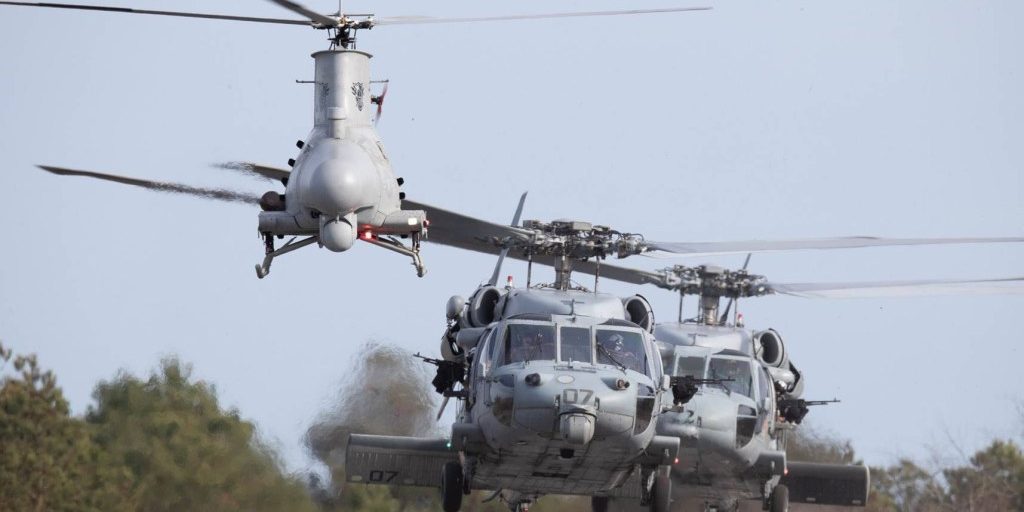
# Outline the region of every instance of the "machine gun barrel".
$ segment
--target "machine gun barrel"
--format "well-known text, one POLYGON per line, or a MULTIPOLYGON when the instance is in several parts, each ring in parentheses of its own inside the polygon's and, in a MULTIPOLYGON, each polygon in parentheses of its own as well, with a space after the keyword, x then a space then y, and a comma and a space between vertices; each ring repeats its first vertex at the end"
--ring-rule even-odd
POLYGON ((801 399, 781 399, 777 402, 779 414, 782 418, 791 423, 800 424, 809 411, 809 406, 827 405, 833 403, 838 403, 841 401, 835 398, 831 400, 810 401, 801 399))
POLYGON ((842 402, 836 398, 829 400, 810 401, 801 399, 783 399, 778 401, 780 408, 788 406, 797 406, 801 405, 806 406, 812 406, 827 405, 833 403, 840 403, 842 402))
POLYGON ((430 358, 422 355, 418 352, 412 356, 422 360, 427 363, 432 364, 436 366, 439 366, 444 363, 452 363, 450 362, 439 359, 430 358))
POLYGON ((831 400, 809 401, 804 401, 805 405, 809 406, 826 405, 832 403, 840 403, 841 401, 835 398, 831 400))
POLYGON ((446 397, 454 396, 461 397, 461 393, 453 391, 455 384, 458 383, 465 385, 466 367, 464 363, 456 361, 450 361, 426 357, 417 352, 413 356, 422 360, 427 363, 437 366, 437 371, 432 383, 436 392, 446 397))

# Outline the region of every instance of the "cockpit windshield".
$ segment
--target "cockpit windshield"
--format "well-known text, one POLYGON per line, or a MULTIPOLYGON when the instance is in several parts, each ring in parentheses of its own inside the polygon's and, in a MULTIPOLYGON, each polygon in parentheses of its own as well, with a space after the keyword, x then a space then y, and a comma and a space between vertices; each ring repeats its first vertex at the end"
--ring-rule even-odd
POLYGON ((616 365, 643 374, 648 374, 648 367, 647 354, 644 348, 643 336, 638 332, 602 329, 598 329, 596 333, 597 341, 597 363, 616 365))
POLYGON ((748 397, 752 397, 752 378, 749 360, 746 360, 715 357, 711 359, 708 377, 712 379, 727 379, 727 382, 723 382, 723 386, 731 392, 741 394, 748 397))
POLYGON ((553 361, 556 356, 555 333, 554 326, 546 325, 520 324, 509 324, 506 333, 504 351, 503 364, 528 361, 546 360, 553 361))
POLYGON ((583 327, 560 327, 561 347, 561 353, 560 360, 564 362, 573 362, 592 363, 592 355, 591 329, 583 327))
POLYGON ((681 356, 678 360, 675 370, 674 376, 681 377, 689 376, 698 379, 704 379, 705 359, 702 357, 688 356, 681 356))

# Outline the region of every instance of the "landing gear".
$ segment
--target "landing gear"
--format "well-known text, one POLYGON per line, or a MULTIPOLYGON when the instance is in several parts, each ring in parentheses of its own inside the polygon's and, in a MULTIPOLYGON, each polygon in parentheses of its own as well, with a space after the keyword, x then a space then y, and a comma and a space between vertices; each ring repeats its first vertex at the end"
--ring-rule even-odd
POLYGON ((788 487, 785 485, 777 485, 774 489, 769 500, 769 507, 770 512, 789 512, 789 496, 788 487))
POLYGON ((607 497, 596 496, 592 498, 592 512, 608 512, 609 508, 609 503, 610 499, 607 497))
POLYGON ((398 240, 393 237, 384 236, 378 237, 360 237, 359 239, 377 246, 383 248, 405 255, 411 258, 418 277, 422 277, 426 274, 426 269, 420 256, 420 251, 421 233, 413 233, 411 247, 406 247, 398 240))
POLYGON ((669 512, 671 505, 671 481, 668 475, 659 473, 655 476, 651 491, 650 512, 669 512))
POLYGON ((448 462, 443 466, 441 486, 442 500, 442 507, 445 512, 457 512, 460 510, 463 496, 463 470, 461 464, 454 462, 448 462))
POLYGON ((285 245, 280 248, 275 250, 274 243, 274 235, 265 232, 263 235, 265 247, 265 257, 262 264, 256 265, 256 271, 258 278, 262 279, 269 274, 271 264, 274 258, 309 245, 318 241, 318 237, 312 236, 295 243, 294 237, 289 240, 285 245))

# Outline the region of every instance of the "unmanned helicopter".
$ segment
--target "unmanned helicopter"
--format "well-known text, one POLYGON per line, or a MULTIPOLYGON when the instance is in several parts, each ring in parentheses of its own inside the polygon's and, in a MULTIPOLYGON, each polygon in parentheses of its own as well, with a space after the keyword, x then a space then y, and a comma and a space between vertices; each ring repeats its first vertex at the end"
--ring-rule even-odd
MULTIPOLYGON (((356 32, 378 26, 659 13, 708 10, 701 7, 517 15, 471 18, 391 17, 345 13, 340 2, 337 14, 322 14, 289 0, 270 0, 306 18, 302 20, 125 8, 93 5, 0 1, 0 5, 69 9, 306 26, 329 32, 330 48, 315 53, 313 127, 306 139, 297 141, 298 155, 288 160, 290 173, 248 162, 233 162, 221 166, 283 183, 285 192, 269 191, 255 201, 249 194, 124 178, 119 182, 163 191, 191 193, 229 201, 254 202, 259 205, 258 231, 266 247, 264 260, 255 267, 259 279, 268 275, 273 258, 315 243, 334 252, 345 252, 360 240, 410 257, 420 278, 427 272, 420 255, 420 244, 428 232, 429 220, 422 210, 402 208, 404 178, 396 176, 374 125, 381 114, 387 91, 387 81, 371 81, 369 53, 355 49, 356 32), (381 94, 373 95, 370 89, 373 83, 383 83, 381 94), (275 239, 293 237, 282 246, 275 248, 275 239), (401 238, 411 239, 407 246, 401 238)), ((58 175, 73 175, 102 178, 103 174, 51 166, 39 166, 58 175)))

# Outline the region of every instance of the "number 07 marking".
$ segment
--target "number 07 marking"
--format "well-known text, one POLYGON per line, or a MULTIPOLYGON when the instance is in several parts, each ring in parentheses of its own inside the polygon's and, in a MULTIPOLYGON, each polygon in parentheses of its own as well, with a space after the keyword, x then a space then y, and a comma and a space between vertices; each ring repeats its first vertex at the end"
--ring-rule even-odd
POLYGON ((389 483, 397 476, 398 472, 396 471, 370 470, 368 481, 378 483, 389 483))
POLYGON ((589 402, 593 395, 593 391, 586 389, 573 389, 569 388, 564 390, 562 399, 565 404, 577 404, 584 405, 589 402))

